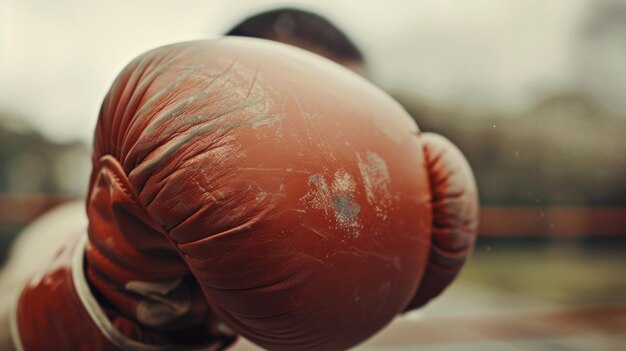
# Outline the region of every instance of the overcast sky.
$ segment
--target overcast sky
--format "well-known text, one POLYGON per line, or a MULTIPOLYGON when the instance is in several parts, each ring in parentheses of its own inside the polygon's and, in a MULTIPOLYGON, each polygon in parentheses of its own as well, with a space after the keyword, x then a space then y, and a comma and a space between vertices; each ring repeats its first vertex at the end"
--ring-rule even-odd
POLYGON ((55 140, 81 139, 89 142, 101 101, 116 74, 135 56, 156 46, 177 41, 214 37, 246 15, 284 4, 290 4, 321 13, 346 30, 364 50, 370 62, 374 81, 388 89, 403 90, 439 104, 452 102, 493 109, 520 110, 544 91, 566 87, 572 84, 573 70, 571 57, 574 38, 592 0, 524 0, 340 1, 216 1, 206 0, 138 1, 0 0, 0 109, 22 116, 55 140))

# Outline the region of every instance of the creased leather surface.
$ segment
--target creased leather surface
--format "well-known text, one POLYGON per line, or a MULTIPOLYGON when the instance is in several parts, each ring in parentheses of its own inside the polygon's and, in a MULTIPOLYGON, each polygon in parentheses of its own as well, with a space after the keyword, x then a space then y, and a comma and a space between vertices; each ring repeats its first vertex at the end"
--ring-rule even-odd
POLYGON ((470 167, 462 153, 448 140, 441 136, 431 133, 422 133, 422 140, 431 189, 433 209, 432 242, 427 266, 424 277, 415 296, 406 310, 414 309, 422 306, 442 292, 455 278, 473 249, 478 225, 478 196, 475 181, 470 167))
POLYGON ((395 101, 369 83, 330 61, 288 46, 257 39, 230 38, 210 41, 184 43, 155 49, 135 59, 119 74, 103 104, 96 130, 88 206, 90 243, 87 249, 87 276, 97 297, 118 329, 133 339, 149 343, 175 342, 192 343, 201 338, 229 338, 218 330, 221 322, 264 348, 282 350, 329 350, 349 348, 377 332, 400 312, 433 297, 454 277, 448 270, 458 270, 473 241, 472 224, 477 209, 472 178, 461 155, 445 153, 435 138, 421 135, 415 123, 395 101))

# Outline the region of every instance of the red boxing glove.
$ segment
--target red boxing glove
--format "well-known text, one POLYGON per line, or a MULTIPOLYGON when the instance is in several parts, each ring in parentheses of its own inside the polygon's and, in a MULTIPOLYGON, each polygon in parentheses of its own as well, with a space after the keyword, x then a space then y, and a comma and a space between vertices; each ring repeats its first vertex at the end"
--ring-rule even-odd
POLYGON ((433 220, 432 225, 432 240, 427 268, 416 294, 405 310, 409 310, 421 307, 438 295, 454 280, 474 246, 478 224, 478 195, 472 171, 464 156, 450 141, 439 135, 431 133, 423 133, 421 138, 428 172, 432 201, 433 220))
POLYGON ((459 151, 442 138, 419 132, 414 122, 396 102, 367 82, 335 64, 302 50, 259 39, 230 38, 166 46, 141 55, 122 71, 104 101, 96 131, 88 206, 89 239, 83 247, 67 250, 85 254, 84 264, 56 266, 68 279, 50 269, 42 275, 61 281, 63 296, 51 311, 24 307, 50 290, 45 278, 32 281, 19 300, 17 324, 24 350, 37 350, 49 345, 86 345, 96 340, 101 350, 128 349, 225 348, 232 342, 231 330, 270 350, 336 350, 349 348, 371 336, 402 311, 422 305, 449 285, 473 245, 478 206, 472 173, 459 151), (45 320, 63 309, 68 316, 55 325, 29 322, 45 320), (90 289, 77 289, 75 281, 84 278, 90 289), (31 336, 51 334, 37 341, 31 336))

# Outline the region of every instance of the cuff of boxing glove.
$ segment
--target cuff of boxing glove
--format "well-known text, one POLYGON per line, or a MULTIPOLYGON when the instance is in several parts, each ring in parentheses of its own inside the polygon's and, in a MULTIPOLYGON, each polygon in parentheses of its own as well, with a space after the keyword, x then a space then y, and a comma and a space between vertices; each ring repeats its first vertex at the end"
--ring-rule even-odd
MULTIPOLYGON (((136 351, 168 351, 173 350, 196 351, 194 350, 203 351, 222 350, 224 346, 223 342, 217 341, 206 344, 190 346, 188 345, 161 345, 145 344, 129 338, 118 330, 111 322, 93 294, 85 277, 84 264, 84 254, 88 239, 86 235, 82 235, 78 243, 74 246, 71 255, 71 279, 72 283, 65 286, 73 286, 75 295, 77 296, 83 309, 80 313, 86 313, 90 322, 94 324, 97 329, 107 341, 114 349, 136 351)), ((14 346, 17 351, 27 350, 24 345, 20 335, 19 313, 18 309, 20 303, 26 303, 20 300, 24 289, 19 289, 16 298, 11 315, 11 332, 14 346)), ((94 342, 102 338, 94 337, 94 342)), ((68 331, 68 333, 73 333, 76 331, 68 331)))

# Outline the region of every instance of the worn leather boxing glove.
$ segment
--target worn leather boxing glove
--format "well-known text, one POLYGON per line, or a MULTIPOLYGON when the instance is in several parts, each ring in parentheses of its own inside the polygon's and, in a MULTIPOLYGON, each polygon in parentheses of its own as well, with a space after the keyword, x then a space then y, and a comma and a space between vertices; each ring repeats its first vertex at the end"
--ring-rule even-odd
POLYGON ((336 350, 349 348, 377 332, 401 311, 421 306, 449 285, 473 245, 477 215, 476 191, 471 171, 460 152, 442 137, 420 133, 414 122, 394 100, 362 79, 331 62, 298 49, 258 39, 232 38, 179 44, 156 49, 137 58, 121 72, 103 103, 96 131, 88 202, 88 239, 67 247, 56 263, 30 282, 19 299, 16 324, 24 350, 44 349, 44 341, 33 339, 35 335, 51 335, 47 345, 91 345, 83 349, 134 349, 225 348, 233 341, 232 332, 246 337, 264 348, 280 350, 336 350), (48 310, 32 301, 43 301, 52 289, 57 300, 48 310), (51 314, 63 310, 67 316, 50 325, 51 314))
POLYGON ((432 133, 422 133, 421 137, 423 150, 429 177, 433 218, 431 231, 432 235, 428 262, 423 278, 415 295, 406 309, 407 311, 421 307, 438 295, 454 280, 474 247, 478 222, 478 195, 472 171, 463 154, 450 141, 439 135, 432 133))

